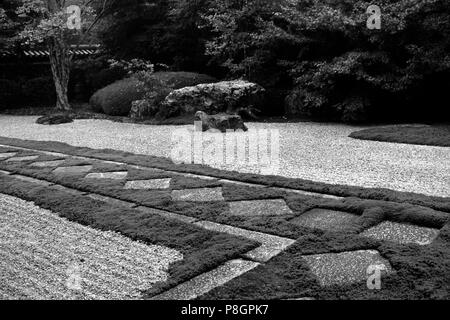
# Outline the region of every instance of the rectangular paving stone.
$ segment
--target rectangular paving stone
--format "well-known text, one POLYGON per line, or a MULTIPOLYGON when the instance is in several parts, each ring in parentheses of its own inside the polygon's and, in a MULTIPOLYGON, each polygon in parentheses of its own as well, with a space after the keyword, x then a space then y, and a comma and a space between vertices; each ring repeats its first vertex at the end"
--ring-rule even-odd
POLYGON ((88 194, 87 196, 91 198, 92 199, 97 200, 108 203, 109 204, 127 207, 132 208, 130 207, 134 207, 137 205, 134 203, 125 201, 113 198, 100 195, 96 194, 88 194))
POLYGON ((8 162, 18 162, 31 161, 36 159, 40 156, 34 155, 36 156, 31 156, 15 157, 9 158, 5 161, 8 162))
POLYGON ((171 179, 170 178, 167 178, 163 179, 157 179, 141 180, 127 181, 123 189, 140 190, 163 189, 168 189, 170 186, 171 179))
POLYGON ((142 206, 135 208, 143 212, 145 212, 151 214, 155 214, 169 219, 173 219, 187 223, 193 223, 199 219, 195 218, 178 214, 166 211, 156 209, 142 206))
POLYGON ((125 179, 127 177, 128 173, 127 171, 120 171, 118 172, 105 172, 99 173, 93 172, 95 173, 90 173, 84 177, 86 178, 84 179, 104 179, 121 180, 125 179))
POLYGON ((289 221, 291 223, 304 227, 329 231, 340 232, 347 230, 351 228, 353 224, 358 222, 360 217, 357 215, 345 212, 329 210, 325 209, 313 209, 289 221))
POLYGON ((35 162, 30 165, 30 166, 37 167, 56 167, 62 164, 66 160, 53 160, 51 161, 47 161, 35 162))
POLYGON ((48 181, 36 179, 31 177, 15 174, 11 176, 22 181, 30 182, 44 186, 49 186, 53 184, 53 183, 48 182, 48 181))
POLYGON ((360 235, 384 241, 390 241, 402 244, 406 244, 413 243, 420 245, 427 245, 432 243, 436 238, 439 234, 439 230, 431 228, 417 226, 408 224, 396 223, 397 222, 384 221, 374 227, 364 231, 360 235))
POLYGON ((191 189, 177 190, 173 190, 171 194, 173 201, 188 201, 197 202, 220 201, 224 201, 222 193, 222 188, 221 187, 217 188, 201 188, 191 189))
POLYGON ((317 278, 319 282, 322 286, 341 285, 363 281, 367 281, 370 274, 373 274, 373 268, 377 268, 384 274, 392 272, 392 268, 389 262, 380 255, 378 251, 374 250, 359 250, 357 251, 351 251, 347 252, 322 254, 303 256, 302 258, 307 264, 311 271, 317 278))
POLYGON ((92 170, 93 166, 91 165, 85 165, 81 166, 73 166, 63 167, 59 167, 52 171, 53 174, 61 175, 65 175, 78 174, 86 173, 91 170, 92 170))
POLYGON ((271 216, 292 214, 293 213, 289 207, 288 207, 283 199, 271 199, 269 200, 261 200, 241 201, 237 201, 229 202, 231 215, 240 216, 271 216))
POLYGON ((14 156, 18 153, 14 152, 8 152, 4 153, 0 153, 0 160, 3 159, 9 158, 14 156))
POLYGON ((189 300, 194 299, 206 293, 219 286, 223 285, 233 279, 257 267, 260 263, 239 259, 231 260, 211 271, 204 273, 165 292, 152 298, 152 300, 189 300))
POLYGON ((259 232, 253 231, 216 223, 207 221, 200 221, 193 224, 208 230, 225 233, 246 238, 257 242, 261 243, 261 246, 245 254, 244 256, 256 261, 265 262, 277 255, 295 242, 295 240, 280 237, 259 232))

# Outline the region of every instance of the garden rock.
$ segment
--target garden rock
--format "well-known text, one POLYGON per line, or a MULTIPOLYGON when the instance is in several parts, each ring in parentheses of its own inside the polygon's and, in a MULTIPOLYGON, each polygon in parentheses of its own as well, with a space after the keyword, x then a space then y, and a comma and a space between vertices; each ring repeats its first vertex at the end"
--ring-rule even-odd
POLYGON ((236 80, 232 81, 224 81, 215 83, 203 84, 179 89, 172 92, 167 96, 162 104, 162 109, 160 113, 161 118, 166 118, 188 114, 195 114, 196 111, 203 111, 210 114, 215 114, 225 112, 229 114, 246 114, 252 116, 255 109, 259 109, 263 105, 265 89, 257 84, 242 80, 236 80))
POLYGON ((195 115, 195 122, 201 122, 201 131, 205 132, 209 130, 218 130, 221 132, 225 132, 228 130, 238 130, 240 129, 244 131, 248 131, 248 129, 239 115, 231 115, 225 114, 209 115, 202 111, 198 111, 195 115))
POLYGON ((131 119, 141 120, 153 117, 160 111, 161 104, 170 93, 174 90, 190 86, 194 86, 200 84, 217 82, 216 79, 207 75, 187 72, 158 72, 146 75, 140 80, 144 83, 145 91, 144 98, 133 102, 129 115, 131 119))
POLYGON ((44 125, 55 125, 60 124, 69 123, 73 122, 73 118, 71 116, 64 114, 52 114, 54 115, 49 115, 43 116, 37 119, 36 123, 44 125))

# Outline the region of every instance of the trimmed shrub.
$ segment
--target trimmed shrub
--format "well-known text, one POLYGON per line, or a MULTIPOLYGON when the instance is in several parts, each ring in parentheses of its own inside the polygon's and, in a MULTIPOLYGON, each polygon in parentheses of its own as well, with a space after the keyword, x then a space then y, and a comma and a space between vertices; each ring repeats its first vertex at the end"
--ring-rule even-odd
POLYGON ((91 94, 92 93, 113 83, 119 80, 121 80, 126 76, 126 72, 122 68, 116 67, 111 68, 103 69, 95 73, 88 75, 88 80, 89 90, 92 90, 91 94))
POLYGON ((22 88, 23 92, 26 102, 34 106, 45 106, 49 104, 54 104, 56 99, 56 95, 54 83, 52 77, 38 77, 25 81, 22 88))
POLYGON ((115 82, 102 89, 98 90, 91 98, 89 103, 94 111, 99 112, 103 112, 106 114, 114 116, 127 116, 130 112, 133 101, 142 99, 145 92, 141 82, 132 78, 127 78, 115 82))
POLYGON ((21 88, 20 84, 18 82, 6 79, 0 79, 0 110, 20 105, 22 101, 21 88))

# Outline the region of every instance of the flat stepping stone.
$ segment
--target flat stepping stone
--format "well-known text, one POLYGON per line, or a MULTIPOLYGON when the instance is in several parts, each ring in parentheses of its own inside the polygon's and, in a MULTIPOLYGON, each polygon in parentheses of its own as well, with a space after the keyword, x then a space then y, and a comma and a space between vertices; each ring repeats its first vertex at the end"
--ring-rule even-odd
POLYGON ((52 171, 52 173, 59 175, 60 174, 64 175, 77 174, 86 173, 91 170, 92 170, 93 166, 91 165, 84 165, 82 166, 73 166, 63 167, 59 167, 52 171))
POLYGON ((62 164, 66 160, 54 160, 52 161, 47 161, 35 162, 31 164, 31 166, 36 167, 56 167, 62 164))
POLYGON ((124 189, 139 190, 161 189, 168 189, 170 186, 171 179, 170 178, 167 178, 163 179, 158 179, 142 180, 128 181, 125 185, 124 189))
POLYGON ((379 240, 397 242, 395 243, 406 244, 414 243, 420 245, 427 245, 432 243, 436 238, 439 234, 439 230, 437 229, 423 227, 407 224, 397 223, 395 222, 385 221, 365 231, 359 235, 379 240))
POLYGON ((244 254, 245 257, 258 262, 266 262, 286 249, 296 241, 294 240, 277 236, 254 231, 239 228, 207 221, 200 221, 193 223, 202 228, 213 231, 225 233, 236 236, 239 236, 261 243, 260 246, 244 254))
POLYGON ((194 299, 206 293, 219 286, 223 285, 233 279, 257 267, 260 263, 239 259, 228 261, 224 264, 213 270, 202 274, 187 281, 163 293, 152 298, 152 300, 189 300, 194 299))
POLYGON ((283 199, 275 199, 271 200, 261 200, 241 201, 229 202, 231 214, 237 216, 270 216, 281 215, 294 214, 289 207, 288 207, 283 199))
POLYGON ((368 273, 370 266, 379 266, 378 268, 386 271, 381 271, 383 274, 393 272, 389 262, 380 255, 378 251, 374 250, 360 250, 347 252, 311 255, 302 257, 307 264, 311 271, 317 278, 321 286, 340 285, 363 281, 367 281, 369 276, 368 273))
POLYGON ((113 172, 95 173, 91 173, 87 175, 86 175, 85 179, 105 179, 122 180, 126 178, 128 174, 128 172, 126 171, 121 171, 119 172, 113 172))
POLYGON ((313 209, 309 211, 289 221, 289 222, 299 226, 316 229, 339 232, 347 230, 355 223, 361 218, 357 215, 345 212, 322 209, 313 209))
POLYGON ((6 160, 6 162, 16 162, 31 161, 36 159, 40 156, 35 155, 37 156, 29 156, 17 157, 13 157, 6 160))
POLYGON ((199 202, 220 201, 224 201, 222 193, 222 187, 216 188, 203 188, 191 189, 177 190, 173 190, 171 194, 172 200, 177 201, 186 201, 199 202))
POLYGON ((4 159, 12 157, 16 155, 18 153, 12 152, 9 152, 5 153, 0 153, 0 159, 4 159))

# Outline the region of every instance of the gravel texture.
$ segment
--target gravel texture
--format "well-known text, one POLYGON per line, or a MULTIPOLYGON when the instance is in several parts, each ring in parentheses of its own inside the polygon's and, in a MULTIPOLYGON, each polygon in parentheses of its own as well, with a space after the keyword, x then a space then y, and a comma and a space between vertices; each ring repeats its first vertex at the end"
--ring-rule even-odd
POLYGON ((310 228, 317 229, 339 232, 345 231, 352 227, 353 224, 358 222, 359 216, 349 213, 337 211, 322 209, 313 209, 289 221, 297 225, 310 228))
MULTIPOLYGON (((351 132, 365 128, 338 124, 305 123, 248 123, 249 131, 253 132, 257 129, 279 129, 280 145, 279 153, 280 157, 278 175, 307 179, 321 182, 369 187, 380 187, 402 191, 407 191, 438 196, 450 197, 450 148, 356 140, 348 137, 351 132)), ((181 129, 192 130, 192 126, 154 126, 118 123, 99 120, 78 120, 72 123, 55 126, 43 126, 35 124, 36 116, 12 116, 0 115, 0 136, 46 141, 61 141, 72 145, 96 148, 109 148, 143 154, 169 157, 175 143, 171 142, 172 133, 181 129)), ((217 163, 212 165, 219 168, 244 172, 261 173, 261 166, 243 162, 229 164, 217 163)))
POLYGON ((243 201, 229 202, 231 215, 242 216, 271 216, 292 214, 292 212, 283 199, 276 199, 272 200, 263 200, 243 201))
POLYGON ((139 190, 163 189, 168 189, 170 186, 171 179, 170 178, 167 178, 163 179, 155 179, 145 180, 127 181, 124 188, 126 189, 139 190))
POLYGON ((140 299, 140 291, 150 288, 155 282, 167 280, 167 271, 170 263, 183 259, 183 255, 178 251, 161 246, 144 244, 131 240, 116 233, 98 231, 64 219, 51 212, 17 198, 0 194, 0 220, 1 224, 0 241, 0 297, 8 299, 140 299))
POLYGON ((186 201, 199 202, 220 201, 224 201, 222 193, 222 188, 220 187, 218 188, 197 188, 193 189, 175 190, 172 191, 171 196, 174 201, 186 201))
POLYGON ((437 229, 423 227, 406 224, 397 223, 395 222, 385 221, 372 228, 369 229, 360 234, 360 235, 380 240, 396 242, 402 244, 414 243, 421 245, 426 245, 431 244, 434 239, 439 235, 439 230, 437 229))
POLYGON ((384 265, 386 272, 391 272, 392 269, 388 261, 381 257, 378 251, 374 250, 361 250, 357 251, 312 255, 303 257, 312 272, 317 278, 322 286, 352 283, 367 280, 368 278, 368 270, 369 266, 380 265, 384 265))

